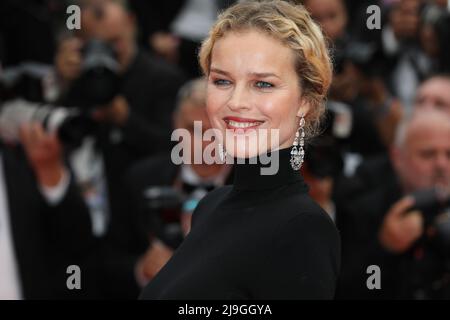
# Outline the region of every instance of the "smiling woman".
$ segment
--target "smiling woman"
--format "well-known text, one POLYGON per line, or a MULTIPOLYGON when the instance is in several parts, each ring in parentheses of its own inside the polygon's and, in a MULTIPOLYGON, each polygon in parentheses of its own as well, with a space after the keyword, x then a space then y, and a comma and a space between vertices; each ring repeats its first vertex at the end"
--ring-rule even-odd
POLYGON ((250 161, 238 161, 235 167, 234 185, 213 190, 199 203, 193 215, 191 231, 171 259, 144 290, 141 297, 153 299, 333 299, 340 261, 340 241, 332 219, 308 196, 308 188, 298 170, 303 160, 304 138, 312 136, 324 111, 323 101, 331 79, 331 64, 322 34, 318 26, 312 21, 304 7, 283 1, 247 1, 231 7, 222 13, 200 49, 200 64, 207 78, 207 111, 213 127, 221 132, 224 137, 222 143, 231 157, 250 161), (280 162, 274 175, 261 174, 266 165, 258 159, 263 153, 268 153, 280 162), (258 144, 263 130, 277 130, 279 144, 258 144), (258 145, 257 149, 247 150, 247 144, 258 145))
MULTIPOLYGON (((279 149, 292 145, 301 115, 305 117, 305 134, 307 139, 314 136, 324 112, 324 99, 330 84, 332 72, 330 59, 321 30, 311 19, 307 11, 299 5, 295 7, 284 1, 276 1, 262 2, 250 1, 225 11, 210 32, 209 37, 203 42, 199 56, 200 64, 204 74, 208 76, 208 110, 213 126, 221 130, 243 128, 279 130, 279 149)), ((226 150, 231 156, 240 157, 256 156, 243 149, 245 144, 233 144, 236 148, 226 150)), ((235 139, 233 135, 223 133, 224 138, 235 139)), ((224 141, 224 145, 231 145, 230 141, 224 141)), ((250 141, 249 145, 254 145, 257 141, 250 141)), ((259 155, 267 150, 258 150, 259 155)))
POLYGON ((259 145, 257 140, 264 135, 249 135, 247 143, 233 143, 235 139, 244 140, 243 136, 237 137, 231 133, 238 135, 246 134, 251 130, 267 130, 278 129, 280 148, 285 148, 291 145, 298 125, 298 118, 308 112, 309 104, 302 98, 299 83, 299 79, 293 67, 294 55, 291 49, 280 45, 279 41, 256 30, 250 30, 242 33, 229 33, 217 41, 212 52, 212 63, 209 75, 207 101, 207 110, 214 127, 222 130, 225 138, 224 144, 229 154, 239 158, 246 158, 255 156, 267 150, 250 150, 246 145, 259 145))

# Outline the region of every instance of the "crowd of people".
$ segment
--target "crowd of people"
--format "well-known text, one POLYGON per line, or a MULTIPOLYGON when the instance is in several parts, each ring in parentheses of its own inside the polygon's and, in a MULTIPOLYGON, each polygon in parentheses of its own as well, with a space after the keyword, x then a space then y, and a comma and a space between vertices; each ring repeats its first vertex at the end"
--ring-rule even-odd
MULTIPOLYGON (((0 299, 56 298, 61 299, 136 299, 144 286, 158 273, 189 232, 192 214, 198 202, 211 190, 233 182, 233 166, 229 164, 175 163, 170 158, 175 142, 170 138, 174 129, 182 129, 189 133, 191 141, 183 141, 192 155, 207 148, 210 142, 202 140, 202 133, 211 128, 206 109, 206 78, 202 77, 197 56, 199 47, 219 13, 238 0, 176 0, 171 1, 121 0, 5 0, 0 6, 0 299), (81 268, 81 289, 71 291, 67 286, 67 268, 73 264, 81 268), (73 4, 79 5, 81 28, 68 30, 66 8, 73 4), (200 134, 195 129, 196 121, 202 124, 200 134)), ((333 219, 342 238, 342 258, 336 299, 450 299, 450 57, 449 52, 450 26, 450 3, 444 0, 298 0, 290 1, 304 5, 326 35, 333 62, 333 78, 319 135, 308 140, 302 172, 313 198, 333 219), (381 273, 381 288, 370 289, 367 284, 368 266, 378 266, 381 273), (380 28, 367 28, 367 9, 371 4, 380 7, 380 28)))

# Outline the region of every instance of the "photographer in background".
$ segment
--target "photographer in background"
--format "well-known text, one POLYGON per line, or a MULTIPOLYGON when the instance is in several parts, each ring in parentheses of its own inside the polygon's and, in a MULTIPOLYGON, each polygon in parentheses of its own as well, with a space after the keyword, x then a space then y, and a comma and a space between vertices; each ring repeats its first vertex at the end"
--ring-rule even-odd
MULTIPOLYGON (((104 108, 99 108, 95 115, 98 121, 105 122, 120 129, 125 143, 131 148, 135 154, 147 155, 155 152, 168 150, 171 130, 170 125, 171 114, 174 108, 176 92, 183 82, 184 78, 177 68, 147 54, 137 47, 135 18, 129 11, 125 1, 113 0, 100 1, 86 0, 82 2, 82 27, 80 33, 84 46, 88 46, 93 39, 110 46, 118 63, 119 84, 113 98, 104 108)), ((86 104, 86 96, 90 92, 80 92, 76 90, 80 88, 75 82, 72 89, 61 100, 63 105, 81 105, 86 104)))
POLYGON ((91 281, 94 276, 89 264, 95 242, 91 232, 91 224, 88 211, 79 193, 72 175, 64 163, 61 145, 55 134, 47 134, 39 123, 30 123, 21 127, 21 145, 4 144, 0 138, 0 299, 51 299, 90 298, 95 291, 91 281), (82 271, 81 285, 83 290, 70 290, 66 285, 68 275, 65 270, 71 265, 78 265, 82 271))
POLYGON ((148 55, 137 47, 135 40, 136 30, 133 16, 128 11, 125 1, 106 0, 102 1, 87 0, 82 2, 82 27, 77 36, 66 34, 60 37, 55 62, 55 70, 43 78, 33 79, 33 93, 37 93, 36 99, 28 99, 29 89, 23 95, 19 91, 14 98, 25 98, 25 100, 2 101, 0 123, 7 124, 8 133, 14 132, 17 141, 17 132, 20 125, 32 121, 39 121, 48 132, 56 132, 62 143, 74 175, 74 182, 79 186, 90 213, 93 233, 100 241, 95 256, 98 282, 103 271, 104 254, 103 241, 108 231, 109 222, 130 211, 124 200, 125 188, 122 178, 125 171, 141 158, 170 150, 171 118, 175 104, 176 94, 184 79, 178 69, 148 55), (52 102, 56 107, 41 105, 37 102, 52 102))
MULTIPOLYGON (((67 64, 72 64, 71 68, 76 70, 76 61, 79 61, 81 70, 79 77, 73 80, 57 103, 64 106, 85 106, 91 117, 87 126, 92 128, 90 134, 84 138, 82 147, 72 151, 71 159, 79 181, 92 212, 97 212, 94 224, 95 233, 99 236, 106 235, 108 222, 116 214, 128 211, 122 200, 124 192, 122 180, 123 173, 136 161, 143 157, 170 150, 171 117, 175 104, 176 93, 184 79, 178 69, 141 51, 136 44, 136 29, 134 17, 128 10, 125 1, 91 1, 87 0, 82 2, 81 48, 75 40, 65 54, 67 64), (105 45, 111 48, 117 63, 117 79, 108 80, 104 86, 100 85, 98 80, 83 72, 83 68, 87 63, 86 51, 95 51, 100 55, 108 57, 105 45), (102 96, 110 97, 110 101, 100 105, 91 106, 90 98, 96 95, 95 88, 100 93, 105 87, 111 89, 102 96), (95 42, 101 45, 92 46, 95 42)), ((92 73, 93 77, 99 74, 92 73)))
POLYGON ((356 185, 367 186, 363 189, 348 193, 337 202, 337 223, 342 234, 343 259, 341 279, 337 297, 343 299, 349 298, 416 299, 430 299, 449 298, 449 248, 450 224, 449 216, 450 168, 450 118, 447 114, 434 110, 421 111, 419 110, 398 127, 395 143, 390 149, 390 163, 382 162, 373 162, 371 167, 366 169, 366 175, 357 177, 356 185), (369 265, 378 265, 381 270, 381 290, 369 290, 365 283, 368 277, 366 270, 369 265))

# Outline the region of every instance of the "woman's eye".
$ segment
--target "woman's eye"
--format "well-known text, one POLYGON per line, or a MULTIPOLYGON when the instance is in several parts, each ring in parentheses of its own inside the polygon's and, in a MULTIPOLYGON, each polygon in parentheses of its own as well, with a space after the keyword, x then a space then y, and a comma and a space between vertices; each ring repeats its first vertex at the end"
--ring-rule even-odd
POLYGON ((230 84, 230 81, 223 79, 217 79, 212 82, 217 86, 225 86, 230 84))
POLYGON ((262 88, 270 88, 274 87, 273 84, 269 83, 270 82, 261 81, 257 81, 255 85, 257 86, 255 87, 262 88))

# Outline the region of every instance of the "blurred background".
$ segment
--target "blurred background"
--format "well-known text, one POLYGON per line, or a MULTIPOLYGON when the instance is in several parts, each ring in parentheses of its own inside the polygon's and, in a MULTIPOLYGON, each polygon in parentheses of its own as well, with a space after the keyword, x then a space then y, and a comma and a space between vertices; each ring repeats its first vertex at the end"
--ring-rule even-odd
MULTIPOLYGON (((182 0, 160 1, 134 0, 2 0, 0 4, 0 299, 136 299, 141 289, 160 270, 189 231, 191 214, 202 197, 215 188, 233 183, 233 166, 225 164, 174 164, 171 160, 171 132, 177 128, 187 129, 191 137, 193 151, 208 146, 194 131, 194 121, 202 121, 202 131, 210 128, 205 106, 205 85, 197 61, 198 47, 220 12, 238 1, 230 0, 182 0), (69 280, 67 269, 71 265, 80 266, 81 278, 69 280), (77 289, 69 290, 71 280, 77 289)), ((334 73, 321 134, 309 142, 302 173, 310 188, 310 194, 335 221, 342 237, 342 267, 336 299, 449 299, 450 294, 450 5, 447 0, 304 0, 295 2, 304 4, 326 35, 333 61, 334 73), (371 279, 367 269, 371 264, 381 267, 381 282, 371 279)))

